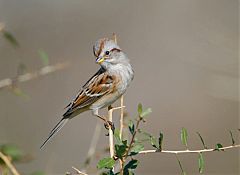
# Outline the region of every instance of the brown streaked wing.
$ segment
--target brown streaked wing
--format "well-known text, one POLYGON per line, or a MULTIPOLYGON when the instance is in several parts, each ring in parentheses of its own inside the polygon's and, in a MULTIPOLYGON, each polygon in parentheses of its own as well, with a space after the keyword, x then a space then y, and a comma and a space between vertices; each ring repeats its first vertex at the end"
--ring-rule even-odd
POLYGON ((99 70, 83 87, 82 91, 79 93, 69 107, 67 111, 64 115, 64 116, 68 116, 69 115, 77 109, 85 107, 92 104, 93 103, 99 99, 99 98, 108 93, 111 93, 114 89, 116 83, 114 82, 116 79, 115 77, 111 76, 109 76, 104 70, 104 72, 99 70))

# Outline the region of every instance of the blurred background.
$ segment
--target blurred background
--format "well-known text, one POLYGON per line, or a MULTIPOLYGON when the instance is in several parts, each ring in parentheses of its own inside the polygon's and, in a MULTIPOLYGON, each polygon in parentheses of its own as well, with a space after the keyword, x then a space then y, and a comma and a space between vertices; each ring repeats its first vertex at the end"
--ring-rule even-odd
MULTIPOLYGON (((0 90, 0 143, 13 143, 20 147, 24 152, 33 155, 33 160, 28 163, 17 164, 18 171, 27 174, 39 169, 49 174, 63 174, 70 170, 72 166, 81 167, 85 160, 97 120, 89 111, 69 122, 44 150, 39 150, 39 147, 52 128, 61 117, 65 106, 73 98, 80 88, 98 69, 92 51, 92 46, 97 39, 104 37, 110 37, 114 31, 118 36, 118 43, 131 60, 135 73, 135 78, 125 96, 125 103, 128 114, 132 117, 136 116, 138 103, 141 102, 144 106, 152 108, 153 112, 143 127, 147 131, 157 136, 160 130, 164 133, 164 149, 172 150, 185 149, 180 140, 180 131, 182 127, 188 128, 190 149, 201 149, 202 145, 196 133, 200 132, 208 147, 213 147, 217 143, 230 146, 231 140, 228 130, 232 130, 235 138, 239 143, 239 134, 237 130, 240 126, 239 119, 239 67, 238 63, 239 55, 239 0, 158 0, 141 1, 137 0, 129 1, 125 0, 119 1, 104 0, 100 1, 90 0, 86 1, 80 0, 0 0, 0 21, 16 38, 20 46, 14 48, 1 34, 0 41, 0 79, 16 77, 19 65, 26 67, 27 72, 39 70, 43 65, 39 55, 39 50, 46 52, 49 58, 49 66, 67 61, 71 64, 67 68, 27 82, 18 84, 18 88, 25 93, 24 97, 6 88, 0 90)), ((235 175, 240 174, 239 161, 240 152, 236 149, 223 152, 213 152, 205 155, 205 174, 222 174, 235 175)), ((136 172, 143 175, 172 174, 179 174, 180 170, 174 155, 156 154, 139 156, 140 164, 136 172)), ((197 155, 180 155, 184 169, 190 174, 198 174, 197 155)), ((108 144, 108 139, 102 131, 97 151, 101 150, 108 144)), ((115 120, 117 121, 119 115, 116 111, 115 120)), ((94 168, 97 162, 92 162, 94 168)))

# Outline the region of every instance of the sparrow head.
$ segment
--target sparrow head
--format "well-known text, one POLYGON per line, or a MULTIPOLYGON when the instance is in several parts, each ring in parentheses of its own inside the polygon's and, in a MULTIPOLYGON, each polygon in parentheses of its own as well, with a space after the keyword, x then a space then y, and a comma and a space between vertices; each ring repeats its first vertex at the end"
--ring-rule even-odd
POLYGON ((96 62, 106 69, 110 66, 113 65, 119 64, 123 64, 124 62, 128 62, 128 60, 127 58, 115 41, 107 38, 103 38, 98 40, 93 47, 93 52, 96 58, 96 62))

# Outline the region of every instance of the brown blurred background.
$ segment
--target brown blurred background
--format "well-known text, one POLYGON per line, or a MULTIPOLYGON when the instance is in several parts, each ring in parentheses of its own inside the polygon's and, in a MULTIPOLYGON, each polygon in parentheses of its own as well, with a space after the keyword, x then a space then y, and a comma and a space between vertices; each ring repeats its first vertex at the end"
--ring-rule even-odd
MULTIPOLYGON (((157 135, 161 129, 164 134, 164 149, 184 149, 180 141, 179 132, 183 126, 188 129, 190 149, 197 149, 202 147, 201 143, 195 132, 200 131, 208 147, 212 147, 219 142, 226 146, 232 143, 227 130, 233 130, 235 138, 240 138, 237 129, 240 125, 239 120, 238 68, 239 48, 239 0, 182 0, 116 1, 106 0, 98 1, 90 0, 86 1, 80 0, 0 0, 0 22, 4 23, 7 29, 13 33, 22 47, 14 50, 11 45, 1 37, 0 42, 0 79, 15 76, 18 65, 23 62, 31 72, 43 66, 38 54, 39 49, 46 51, 50 58, 50 65, 67 60, 72 64, 69 68, 29 82, 20 84, 21 89, 29 95, 29 100, 17 96, 7 90, 0 90, 0 143, 15 143, 26 152, 34 155, 34 161, 17 166, 21 172, 29 173, 36 170, 42 170, 50 174, 62 174, 71 170, 71 166, 81 167, 85 159, 97 119, 88 112, 68 123, 44 150, 40 151, 39 147, 57 121, 60 119, 63 109, 84 83, 99 68, 94 62, 92 47, 96 39, 109 36, 114 32, 118 34, 118 43, 130 58, 135 71, 135 78, 125 97, 125 102, 129 116, 135 116, 138 102, 152 108, 153 112, 144 126, 145 130, 157 135)), ((240 174, 239 161, 239 151, 236 149, 223 152, 213 152, 205 155, 206 163, 205 174, 222 174, 235 175, 240 174)), ((154 154, 139 157, 141 161, 136 174, 148 175, 167 174, 179 174, 180 171, 174 155, 154 154)), ((197 155, 180 155, 185 170, 190 174, 198 174, 197 155)), ((108 141, 103 132, 98 147, 100 151, 108 141)))

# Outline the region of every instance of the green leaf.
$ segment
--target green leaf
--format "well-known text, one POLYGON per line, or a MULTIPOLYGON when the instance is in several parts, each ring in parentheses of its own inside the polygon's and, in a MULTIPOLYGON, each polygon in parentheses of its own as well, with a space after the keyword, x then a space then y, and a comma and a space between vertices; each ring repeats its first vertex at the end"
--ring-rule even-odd
POLYGON ((143 118, 149 115, 152 111, 152 109, 151 108, 147 108, 147 109, 143 111, 140 115, 141 118, 143 118))
POLYGON ((142 104, 140 102, 138 105, 138 111, 139 117, 142 113, 143 108, 142 110, 142 104))
POLYGON ((199 132, 197 132, 198 135, 203 145, 204 149, 208 149, 207 148, 203 139, 199 132))
POLYGON ((144 150, 144 145, 143 145, 139 143, 135 143, 132 147, 130 151, 130 156, 138 154, 139 152, 144 150))
POLYGON ((3 35, 6 40, 7 40, 16 48, 20 46, 18 41, 16 39, 9 31, 3 30, 3 35))
POLYGON ((126 141, 123 141, 123 144, 119 145, 115 144, 115 148, 116 154, 117 157, 122 158, 125 153, 127 149, 128 148, 127 143, 126 141))
POLYGON ((122 141, 120 137, 120 130, 119 129, 115 129, 114 132, 115 143, 118 145, 122 144, 122 141))
POLYGON ((125 171, 129 169, 136 169, 138 165, 138 160, 133 159, 131 160, 130 160, 124 168, 124 172, 125 171))
POLYGON ((49 64, 49 58, 48 54, 44 51, 40 49, 38 52, 40 57, 42 61, 44 66, 50 65, 49 64))
POLYGON ((19 63, 17 70, 17 75, 21 75, 25 73, 26 73, 27 67, 24 63, 19 63))
POLYGON ((21 89, 17 87, 14 87, 12 90, 13 94, 15 94, 17 96, 22 97, 27 100, 31 99, 30 98, 28 94, 26 93, 21 89))
POLYGON ((188 145, 187 144, 188 136, 186 128, 182 128, 181 133, 181 140, 182 144, 186 146, 187 149, 188 145))
POLYGON ((10 156, 13 161, 15 161, 19 160, 23 157, 23 153, 22 152, 18 147, 14 145, 6 144, 7 145, 2 145, 1 148, 1 150, 5 155, 10 156))
MULTIPOLYGON (((215 145, 215 150, 220 151, 221 149, 222 148, 223 148, 222 144, 218 143, 215 145)), ((223 149, 222 151, 224 151, 223 149)))
POLYGON ((97 165, 97 168, 100 169, 106 168, 109 169, 113 168, 113 167, 115 163, 114 159, 109 157, 105 158, 104 158, 99 161, 97 165))
POLYGON ((201 153, 199 153, 198 162, 199 169, 199 173, 203 173, 204 167, 204 161, 203 154, 201 153))
POLYGON ((232 131, 230 130, 229 132, 231 137, 232 145, 232 146, 235 145, 235 140, 234 140, 232 131))
POLYGON ((135 126, 132 120, 130 120, 128 125, 130 133, 133 135, 135 131, 135 126))
POLYGON ((158 147, 156 138, 154 136, 150 136, 150 142, 153 147, 157 149, 159 149, 159 147, 158 147))
POLYGON ((114 174, 114 173, 111 168, 109 171, 105 172, 101 172, 100 175, 118 175, 119 173, 114 174))
POLYGON ((175 155, 178 162, 179 166, 181 170, 181 174, 184 175, 186 175, 186 172, 185 172, 181 163, 177 155, 178 154, 175 155))
POLYGON ((163 134, 164 133, 160 132, 159 139, 158 138, 159 147, 159 151, 163 150, 162 149, 163 138, 163 134))
POLYGON ((140 129, 138 129, 138 132, 143 136, 146 138, 150 139, 151 136, 152 135, 140 129))

